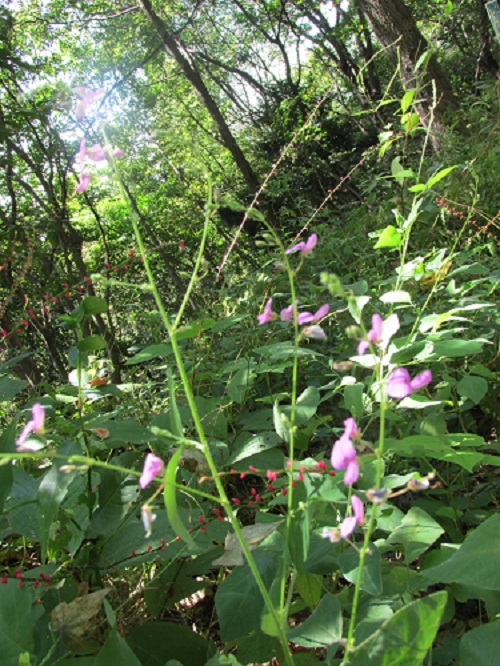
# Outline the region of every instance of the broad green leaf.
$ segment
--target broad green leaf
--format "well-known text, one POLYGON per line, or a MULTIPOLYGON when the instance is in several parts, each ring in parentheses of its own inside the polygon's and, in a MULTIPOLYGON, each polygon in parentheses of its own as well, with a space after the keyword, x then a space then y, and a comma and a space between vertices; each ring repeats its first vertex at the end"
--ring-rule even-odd
POLYGON ((212 657, 204 666, 243 666, 236 658, 234 655, 228 654, 230 655, 217 654, 212 657))
POLYGON ((484 341, 476 340, 468 340, 451 339, 438 341, 433 344, 433 352, 432 356, 436 358, 448 357, 451 358, 474 355, 482 351, 484 341))
POLYGON ((295 589, 306 604, 311 608, 315 608, 321 599, 321 595, 323 586, 321 576, 307 573, 297 573, 295 580, 295 589))
POLYGON ((206 318, 199 321, 190 323, 186 325, 179 327, 175 332, 175 336, 177 340, 188 339, 195 337, 204 331, 209 329, 213 327, 216 321, 210 318, 206 318))
POLYGON ((248 433, 242 433, 247 436, 242 446, 238 446, 235 442, 235 448, 238 447, 236 451, 232 454, 226 462, 227 465, 231 465, 244 459, 270 449, 278 446, 282 438, 273 432, 264 432, 259 434, 254 434, 248 438, 248 433))
MULTIPOLYGON (((361 580, 361 589, 372 595, 379 595, 382 591, 381 562, 380 554, 377 548, 373 544, 369 544, 369 551, 365 556, 364 565, 361 580)), ((350 547, 339 556, 338 559, 343 576, 350 582, 356 584, 359 568, 359 552, 352 547, 350 547)))
POLYGON ((398 611, 367 639, 350 653, 349 662, 350 666, 416 666, 421 666, 439 628, 441 618, 447 599, 446 591, 441 591, 408 604, 398 611))
POLYGON ((139 352, 125 362, 125 365, 133 365, 150 361, 156 358, 163 358, 163 357, 173 353, 173 349, 171 343, 160 343, 158 344, 150 345, 139 352))
POLYGON ((483 399, 487 392, 488 388, 488 382, 482 377, 471 375, 469 375, 462 378, 457 385, 457 392, 461 397, 468 398, 477 404, 483 399))
POLYGON ((97 351, 106 348, 106 342, 104 338, 97 334, 93 334, 95 335, 90 335, 84 338, 77 343, 77 349, 81 352, 88 352, 97 351))
POLYGON ((377 242, 374 247, 374 249, 378 249, 387 247, 392 248, 399 247, 402 243, 402 236, 400 232, 392 225, 388 225, 382 232, 377 242))
MULTIPOLYGON (((260 617, 265 608, 264 602, 248 564, 236 567, 220 585, 215 596, 215 601, 221 632, 221 639, 226 642, 233 640, 251 631, 260 629, 260 617)), ((259 550, 254 552, 254 558, 265 586, 269 590, 276 575, 280 570, 281 560, 277 553, 259 550)))
POLYGON ((194 550, 198 549, 196 544, 184 525, 177 509, 176 486, 176 478, 177 470, 183 449, 179 448, 170 459, 168 463, 165 475, 164 500, 167 513, 170 524, 175 533, 187 544, 190 549, 194 550))
POLYGON ((488 518, 467 536, 464 542, 456 552, 445 562, 435 567, 422 571, 421 575, 430 581, 444 583, 456 583, 479 588, 485 590, 500 590, 500 568, 498 564, 498 558, 500 551, 500 514, 496 513, 488 518))
POLYGON ((109 431, 109 437, 104 440, 109 447, 114 442, 128 442, 134 444, 144 444, 154 439, 151 431, 146 427, 140 424, 133 419, 128 419, 121 421, 113 421, 103 418, 99 418, 86 424, 88 429, 101 429, 109 431))
MULTIPOLYGON (((59 458, 53 462, 51 469, 44 476, 40 484, 37 495, 38 509, 38 522, 41 546, 41 553, 42 561, 46 561, 50 542, 53 524, 56 518, 69 486, 77 471, 70 472, 61 470, 61 467, 67 464, 65 460, 59 458)), ((69 442, 60 447, 58 453, 62 456, 69 456, 79 454, 81 449, 73 442, 69 442)))
POLYGON ((234 373, 227 385, 227 390, 230 398, 239 404, 243 403, 247 392, 254 382, 255 376, 248 368, 243 368, 234 373))
POLYGON ((299 626, 288 632, 287 636, 290 641, 301 646, 311 648, 316 648, 328 646, 339 641, 342 637, 342 630, 343 624, 342 611, 338 600, 333 594, 326 594, 311 615, 299 626))
POLYGON ((288 442, 290 441, 290 424, 289 420, 282 410, 279 404, 279 399, 276 399, 273 409, 273 417, 274 425, 276 433, 283 441, 288 442))
POLYGON ((164 666, 170 660, 177 660, 185 666, 205 666, 206 662, 216 651, 214 644, 197 633, 193 632, 190 627, 182 624, 169 622, 154 622, 142 624, 129 632, 125 637, 127 643, 133 650, 143 665, 152 666, 164 666))
MULTIPOLYGON (((9 495, 13 484, 13 468, 12 464, 2 464, 0 467, 0 514, 2 513, 5 501, 9 495)), ((0 437, 0 453, 14 453, 16 449, 15 442, 16 420, 12 420, 2 433, 0 437)))
MULTIPOLYGON (((298 398, 296 403, 295 418, 295 426, 302 425, 309 422, 314 415, 320 402, 321 396, 319 390, 315 387, 309 385, 298 398)), ((291 406, 282 406, 281 409, 282 413, 291 420, 292 411, 291 406)))
POLYGON ((347 409, 355 419, 360 419, 364 411, 363 398, 363 384, 359 383, 344 386, 344 401, 347 409))
POLYGON ((17 666, 20 655, 26 652, 33 653, 34 647, 32 608, 34 597, 33 587, 26 585, 18 588, 18 579, 8 579, 7 584, 0 584, 0 637, 1 653, 0 662, 6 666, 17 666))
POLYGON ((107 302, 102 298, 95 296, 90 295, 84 298, 81 304, 86 315, 88 316, 96 314, 102 314, 107 312, 108 308, 107 302))
POLYGON ((22 391, 28 386, 28 382, 24 380, 18 378, 14 378, 6 376, 2 376, 0 379, 0 402, 4 402, 9 401, 16 395, 22 391))
POLYGON ((500 620, 498 620, 477 627, 465 633, 460 642, 460 647, 459 660, 460 666, 491 666, 498 662, 498 658, 500 653, 500 620))
POLYGON ((444 529, 430 516, 422 509, 418 507, 412 507, 404 517, 399 526, 391 533, 387 539, 388 544, 403 546, 404 558, 405 563, 409 564, 425 551, 444 533, 444 529))

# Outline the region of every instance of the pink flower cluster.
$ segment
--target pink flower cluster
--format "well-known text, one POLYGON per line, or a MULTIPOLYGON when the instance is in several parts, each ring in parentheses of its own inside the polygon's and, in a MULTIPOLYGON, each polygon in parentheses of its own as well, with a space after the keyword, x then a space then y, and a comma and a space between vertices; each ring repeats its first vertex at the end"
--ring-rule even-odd
MULTIPOLYGON (((305 312, 299 313, 297 317, 297 324, 302 325, 309 323, 313 325, 304 327, 303 334, 307 337, 314 339, 322 340, 326 339, 326 335, 323 329, 316 323, 326 316, 329 310, 329 305, 324 303, 315 313, 305 312)), ((277 318, 277 314, 272 311, 272 298, 269 298, 262 313, 257 316, 258 321, 260 325, 272 321, 277 318)), ((292 321, 294 314, 294 305, 290 304, 287 308, 281 309, 280 316, 281 321, 292 321)))
POLYGON ((163 461, 157 456, 149 452, 146 456, 144 464, 143 471, 139 480, 139 485, 142 490, 147 487, 155 477, 161 474, 163 470, 163 461))

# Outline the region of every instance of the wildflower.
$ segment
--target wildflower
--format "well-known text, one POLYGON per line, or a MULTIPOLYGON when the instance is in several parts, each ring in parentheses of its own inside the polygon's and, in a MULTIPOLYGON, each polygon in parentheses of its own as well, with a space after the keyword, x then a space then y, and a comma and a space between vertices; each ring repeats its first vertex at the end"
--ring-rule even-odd
POLYGON ((89 185, 90 183, 90 176, 84 172, 80 172, 80 179, 78 184, 75 189, 76 192, 81 193, 85 191, 89 185))
MULTIPOLYGON (((280 315, 280 319, 283 321, 291 321, 293 318, 294 309, 294 305, 293 303, 288 306, 288 307, 281 310, 280 315)), ((296 306, 297 304, 297 300, 295 304, 296 306)))
POLYGON ((25 440, 26 440, 31 432, 41 435, 44 431, 44 420, 45 414, 43 406, 39 403, 35 403, 32 408, 32 419, 26 423, 16 443, 16 445, 20 451, 35 451, 41 446, 36 444, 28 445, 24 445, 25 440))
POLYGON ((340 531, 339 529, 332 529, 325 527, 322 531, 322 537, 326 539, 329 539, 331 543, 337 543, 341 540, 340 531))
POLYGON ((387 379, 387 393, 391 398, 400 399, 407 397, 414 391, 421 389, 432 381, 432 374, 430 370, 426 370, 411 379, 409 372, 406 368, 396 368, 391 373, 387 379))
POLYGON ((329 310, 329 304, 324 304, 313 314, 309 312, 303 312, 298 315, 297 322, 300 326, 306 323, 317 323, 321 319, 327 314, 329 310))
POLYGON ((356 456, 356 452, 352 441, 358 434, 357 426, 354 419, 350 418, 345 421, 345 431, 339 440, 336 441, 332 449, 331 460, 332 467, 337 470, 345 469, 344 482, 345 485, 350 485, 356 482, 359 476, 359 467, 356 456))
POLYGON ((150 507, 147 505, 141 506, 141 518, 146 532, 145 537, 146 539, 151 535, 152 529, 152 524, 156 518, 156 514, 153 514, 150 507))
POLYGON ((277 472, 269 470, 266 473, 266 477, 271 481, 276 481, 277 479, 277 472))
POLYGON ((399 320, 397 314, 392 314, 384 321, 381 316, 382 315, 376 313, 372 317, 372 327, 367 334, 367 338, 359 342, 357 351, 359 355, 363 355, 369 347, 369 343, 371 342, 385 349, 393 335, 399 330, 399 320))
POLYGON ((141 489, 143 489, 148 486, 155 477, 162 473, 163 469, 163 464, 162 460, 158 457, 151 453, 148 453, 145 459, 143 471, 139 480, 139 485, 141 489))
POLYGON ((300 251, 302 255, 307 255, 311 253, 317 243, 317 234, 312 234, 307 241, 301 241, 294 245, 292 247, 285 251, 285 254, 289 254, 296 251, 300 251))
POLYGON ((257 316, 258 321, 260 325, 271 321, 275 318, 275 314, 272 310, 272 298, 269 298, 266 304, 262 313, 257 316))
POLYGON ((325 340, 327 336, 323 329, 317 325, 309 326, 303 329, 303 334, 307 337, 314 339, 321 340, 325 340))
POLYGON ((76 120, 82 120, 85 115, 87 107, 98 97, 104 93, 104 89, 102 88, 93 91, 83 86, 76 86, 72 89, 79 100, 76 107, 75 112, 76 120))
POLYGON ((389 497, 390 491, 386 488, 375 488, 367 491, 366 494, 367 498, 375 504, 381 504, 385 502, 389 497))

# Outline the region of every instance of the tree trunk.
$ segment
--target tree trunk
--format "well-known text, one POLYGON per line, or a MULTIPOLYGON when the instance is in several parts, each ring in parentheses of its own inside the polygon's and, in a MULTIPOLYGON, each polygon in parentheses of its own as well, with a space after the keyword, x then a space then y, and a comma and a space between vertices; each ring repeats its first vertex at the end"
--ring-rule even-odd
POLYGON ((424 71, 415 73, 415 65, 422 54, 428 49, 429 45, 418 28, 408 7, 400 0, 356 0, 356 4, 366 16, 380 44, 396 57, 397 51, 399 50, 403 83, 406 89, 416 88, 417 79, 421 82, 417 95, 420 102, 414 105, 424 127, 429 126, 433 101, 433 81, 436 88, 437 103, 433 113, 434 117, 431 130, 434 148, 438 150, 447 122, 447 115, 457 108, 457 102, 447 77, 436 59, 435 55, 431 56, 424 71))
POLYGON ((144 12, 152 23, 166 48, 175 60, 189 82, 193 86, 216 125, 220 134, 224 146, 229 150, 249 189, 253 193, 257 192, 259 185, 257 177, 233 135, 217 104, 208 90, 198 71, 187 55, 182 50, 182 46, 178 39, 170 33, 166 24, 156 13, 153 8, 150 0, 139 0, 144 12))

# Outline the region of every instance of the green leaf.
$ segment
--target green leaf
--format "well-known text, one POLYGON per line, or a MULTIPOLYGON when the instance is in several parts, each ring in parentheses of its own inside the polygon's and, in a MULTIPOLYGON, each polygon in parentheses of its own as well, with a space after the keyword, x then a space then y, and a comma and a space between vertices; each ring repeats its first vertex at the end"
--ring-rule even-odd
POLYGON ((438 182, 448 175, 452 171, 458 166, 454 165, 455 166, 445 168, 440 170, 429 179, 426 184, 426 189, 430 189, 438 182))
POLYGON ((0 584, 0 626, 1 664, 7 666, 17 666, 20 655, 26 652, 33 654, 34 646, 32 608, 34 598, 32 586, 23 585, 19 588, 17 579, 9 579, 6 584, 0 584))
POLYGON ((97 334, 93 334, 95 335, 90 335, 84 338, 77 343, 77 349, 81 352, 88 352, 97 351, 106 348, 106 342, 104 338, 97 334))
POLYGON ((198 634, 192 631, 190 627, 177 623, 165 622, 144 623, 131 631, 125 637, 128 644, 132 648, 142 664, 149 666, 164 666, 168 660, 177 660, 182 664, 192 666, 205 666, 206 662, 216 651, 215 645, 198 634))
POLYGON ((500 653, 500 619, 478 627, 467 632, 462 638, 460 642, 459 662, 461 666, 491 666, 498 662, 498 656, 500 653))
POLYGON ((134 444, 144 444, 154 439, 152 432, 146 427, 140 424, 133 419, 126 419, 122 421, 113 421, 103 418, 99 418, 91 421, 87 424, 87 429, 92 429, 97 428, 109 431, 109 437, 103 441, 109 446, 114 442, 128 442, 134 444))
POLYGON ((488 388, 488 383, 484 378, 472 375, 469 375, 462 378, 457 385, 457 391, 460 396, 464 398, 469 398, 473 403, 477 404, 483 399, 487 392, 488 388))
POLYGON ((119 666, 141 666, 141 663, 127 643, 120 635, 115 627, 108 636, 96 659, 96 666, 108 666, 111 664, 119 664, 119 666))
POLYGON ((212 657, 204 666, 243 666, 233 655, 229 655, 217 654, 212 657))
POLYGON ((237 403, 240 404, 244 402, 247 391, 253 384, 256 376, 247 368, 242 368, 233 374, 227 385, 227 390, 230 398, 237 403))
POLYGON ((344 397, 345 405, 348 410, 355 419, 360 419, 364 412, 363 399, 363 384, 359 383, 349 384, 344 386, 344 397))
POLYGON ((322 587, 322 577, 314 574, 304 573, 297 573, 295 580, 295 589, 306 604, 311 608, 316 607, 321 599, 322 587))
POLYGON ((488 518, 466 537, 465 541, 460 547, 450 558, 440 565, 422 571, 421 575, 434 582, 449 583, 457 583, 486 590, 500 590, 500 568, 498 564, 498 556, 500 552, 500 514, 496 513, 488 518))
POLYGON ((405 563, 409 564, 425 551, 444 533, 444 529, 430 516, 422 509, 418 507, 412 507, 404 517, 399 526, 391 533, 387 539, 387 544, 399 545, 403 547, 405 557, 404 559, 405 563))
MULTIPOLYGON (((0 514, 2 513, 5 501, 10 494, 13 482, 13 468, 12 464, 4 464, 0 466, 0 514)), ((5 428, 0 437, 0 453, 14 453, 16 450, 15 442, 16 420, 14 420, 5 428)))
POLYGON ((4 376, 0 377, 0 402, 4 402, 12 400, 13 397, 22 391, 28 386, 28 382, 21 379, 4 376))
POLYGON ((452 358, 472 355, 481 352, 483 347, 483 341, 477 340, 468 340, 451 339, 434 342, 432 358, 440 358, 445 357, 452 358))
POLYGON ((106 301, 102 298, 95 296, 86 296, 83 300, 81 305, 82 305, 86 316, 90 316, 96 314, 102 314, 108 312, 108 306, 106 301))
MULTIPOLYGON (((47 559, 49 544, 51 540, 52 525, 56 518, 69 486, 77 472, 68 472, 60 469, 67 464, 65 460, 58 459, 53 462, 51 469, 46 473, 41 482, 39 487, 37 496, 38 508, 38 522, 41 546, 41 555, 43 562, 47 559)), ((58 453, 62 456, 69 456, 81 453, 79 448, 74 442, 69 442, 60 447, 58 453)))
POLYGON ((447 599, 446 591, 441 591, 408 604, 398 611, 367 639, 351 652, 349 658, 349 666, 415 666, 421 666, 428 651, 431 647, 439 627, 440 621, 447 599))
MULTIPOLYGON (((379 595, 382 591, 381 562, 380 554, 377 548, 373 544, 369 544, 369 551, 365 556, 364 565, 361 580, 361 589, 372 595, 379 595)), ((359 568, 359 552, 351 547, 340 555, 338 559, 343 576, 350 582, 356 584, 359 568)))
POLYGON ((171 343, 161 343, 148 346, 130 358, 125 363, 125 365, 133 365, 150 361, 159 357, 161 358, 174 352, 171 343))
MULTIPOLYGON (((245 565, 236 567, 220 585, 215 596, 215 601, 221 632, 221 639, 226 642, 233 640, 251 631, 260 629, 260 618, 265 607, 264 602, 249 566, 245 562, 245 565)), ((279 554, 261 550, 253 553, 255 561, 266 588, 270 589, 275 576, 280 570, 280 559, 279 554)))
POLYGON ((402 113, 406 113, 413 102, 414 97, 416 92, 416 89, 409 89, 404 94, 400 104, 401 110, 402 113))
POLYGON ((190 549, 194 550, 198 549, 196 544, 184 525, 177 509, 176 492, 176 478, 177 470, 183 449, 179 448, 170 459, 168 463, 165 475, 164 500, 169 521, 174 532, 187 544, 190 549))
POLYGON ((399 247, 402 243, 402 236, 400 232, 392 225, 388 225, 382 232, 374 248, 377 249, 387 247, 394 248, 399 247))
POLYGON ((342 629, 343 623, 341 607, 337 597, 331 594, 326 594, 322 599, 312 614, 302 624, 288 632, 287 636, 289 640, 296 644, 304 647, 313 648, 325 647, 339 641, 342 637, 342 629))

